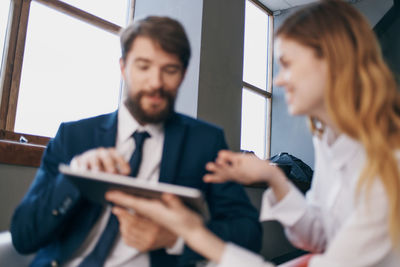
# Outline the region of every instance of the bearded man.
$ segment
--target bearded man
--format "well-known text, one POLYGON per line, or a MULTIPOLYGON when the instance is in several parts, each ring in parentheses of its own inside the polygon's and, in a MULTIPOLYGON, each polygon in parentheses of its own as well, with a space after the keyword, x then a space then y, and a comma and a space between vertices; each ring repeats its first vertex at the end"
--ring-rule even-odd
POLYGON ((234 183, 214 184, 205 184, 202 179, 206 173, 205 165, 216 158, 218 151, 227 148, 223 132, 220 128, 175 112, 174 103, 180 86, 184 78, 190 58, 190 45, 182 25, 175 20, 165 17, 148 17, 136 23, 130 25, 121 32, 122 55, 120 61, 121 73, 126 86, 126 95, 118 110, 112 113, 78 121, 61 124, 55 138, 49 142, 33 184, 14 213, 11 226, 13 244, 20 253, 38 253, 30 266, 80 266, 84 267, 97 266, 119 267, 136 266, 140 267, 159 266, 190 266, 195 264, 201 257, 185 246, 181 238, 148 219, 133 213, 118 218, 112 213, 110 207, 93 203, 84 198, 73 184, 57 170, 60 163, 68 164, 76 168, 128 175, 151 182, 171 183, 200 189, 204 193, 211 215, 208 227, 223 239, 255 251, 260 250, 261 230, 257 212, 250 203, 242 187, 234 183))

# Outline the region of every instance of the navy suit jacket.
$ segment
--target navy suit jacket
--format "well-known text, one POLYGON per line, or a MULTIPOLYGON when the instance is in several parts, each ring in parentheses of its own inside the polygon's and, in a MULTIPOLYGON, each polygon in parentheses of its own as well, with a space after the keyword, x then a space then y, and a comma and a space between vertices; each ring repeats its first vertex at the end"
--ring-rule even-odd
MULTIPOLYGON (((13 244, 20 253, 27 253, 38 252, 31 266, 51 266, 51 262, 55 261, 61 264, 70 258, 83 242, 99 217, 102 210, 102 206, 90 202, 81 196, 79 192, 63 175, 58 172, 58 164, 63 163, 69 164, 73 157, 90 149, 101 147, 115 147, 117 127, 117 112, 83 120, 61 124, 55 138, 50 141, 43 156, 41 165, 29 190, 15 211, 11 223, 11 229, 13 244)), ((258 213, 250 203, 242 187, 234 183, 214 184, 207 184, 202 181, 202 177, 206 172, 204 167, 206 163, 215 159, 219 150, 227 148, 222 130, 209 124, 174 112, 165 124, 165 137, 161 164, 159 181, 197 188, 203 192, 209 207, 211 218, 207 226, 222 239, 233 242, 255 251, 260 250, 261 240, 261 227, 258 221, 258 213)), ((150 252, 151 267, 164 266, 190 266, 201 257, 186 247, 182 256, 169 255, 162 249, 150 252)))

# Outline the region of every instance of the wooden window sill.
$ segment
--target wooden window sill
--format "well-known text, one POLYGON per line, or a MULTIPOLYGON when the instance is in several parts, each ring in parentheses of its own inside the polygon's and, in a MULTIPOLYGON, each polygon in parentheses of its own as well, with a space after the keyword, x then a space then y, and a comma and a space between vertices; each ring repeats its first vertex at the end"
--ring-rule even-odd
POLYGON ((41 158, 46 146, 42 145, 33 144, 16 142, 17 141, 0 140, 0 163, 20 165, 27 166, 36 167, 40 167, 41 158))
POLYGON ((46 137, 36 136, 11 132, 10 131, 0 130, 0 163, 26 166, 35 167, 39 167, 43 153, 50 138, 46 137), (20 141, 22 137, 27 142, 22 142, 20 141))

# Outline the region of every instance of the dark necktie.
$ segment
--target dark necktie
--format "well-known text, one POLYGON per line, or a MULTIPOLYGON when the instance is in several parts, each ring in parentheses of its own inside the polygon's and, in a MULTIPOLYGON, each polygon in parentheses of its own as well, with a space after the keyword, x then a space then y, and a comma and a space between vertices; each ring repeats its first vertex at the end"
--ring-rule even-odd
MULTIPOLYGON (((116 237, 119 231, 119 223, 117 217, 111 213, 108 222, 95 247, 91 253, 83 260, 79 267, 98 267, 103 266, 104 262, 110 251, 114 243, 116 237)), ((146 132, 138 132, 136 131, 133 135, 134 141, 135 139, 136 148, 129 162, 131 167, 131 176, 136 177, 139 170, 141 160, 142 156, 142 152, 143 144, 146 138, 151 136, 146 132)))
POLYGON ((130 176, 135 177, 137 176, 139 169, 141 161, 142 155, 143 144, 146 138, 150 137, 150 136, 146 131, 142 132, 135 131, 133 134, 134 141, 135 139, 136 148, 130 159, 129 163, 131 168, 131 171, 130 176))

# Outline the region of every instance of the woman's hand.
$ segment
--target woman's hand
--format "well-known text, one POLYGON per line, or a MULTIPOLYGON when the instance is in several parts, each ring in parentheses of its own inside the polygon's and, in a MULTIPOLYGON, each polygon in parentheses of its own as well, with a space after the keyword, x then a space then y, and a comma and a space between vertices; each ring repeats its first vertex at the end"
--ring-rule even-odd
POLYGON ((111 202, 117 205, 113 209, 113 213, 118 216, 123 213, 124 208, 129 210, 133 210, 137 213, 164 227, 177 235, 181 236, 185 239, 188 233, 203 227, 203 222, 200 216, 186 207, 176 196, 169 194, 163 194, 161 201, 153 199, 147 199, 134 196, 118 191, 111 191, 106 193, 106 199, 111 202))
POLYGON ((203 178, 205 182, 216 183, 220 183, 228 181, 232 181, 246 185, 262 182, 267 183, 274 193, 278 201, 282 199, 289 191, 290 187, 285 174, 280 168, 275 165, 270 164, 269 161, 259 159, 259 158, 252 154, 237 153, 227 150, 223 150, 218 153, 218 156, 215 162, 208 162, 205 169, 211 173, 205 175, 203 178))
POLYGON ((113 207, 113 213, 118 217, 127 215, 126 209, 130 210, 147 218, 160 225, 171 232, 183 238, 188 246, 205 257, 217 263, 220 261, 225 247, 225 243, 205 227, 200 216, 186 207, 177 197, 170 194, 163 194, 161 201, 159 200, 141 198, 126 194, 119 191, 111 191, 106 193, 106 199, 120 206, 113 207))
POLYGON ((204 182, 220 183, 228 181, 232 181, 247 185, 259 182, 269 182, 269 177, 276 175, 277 171, 275 166, 270 165, 268 161, 259 159, 259 158, 252 154, 237 153, 226 150, 221 150, 215 162, 210 162, 206 165, 206 169, 211 173, 204 176, 204 182))

